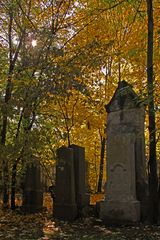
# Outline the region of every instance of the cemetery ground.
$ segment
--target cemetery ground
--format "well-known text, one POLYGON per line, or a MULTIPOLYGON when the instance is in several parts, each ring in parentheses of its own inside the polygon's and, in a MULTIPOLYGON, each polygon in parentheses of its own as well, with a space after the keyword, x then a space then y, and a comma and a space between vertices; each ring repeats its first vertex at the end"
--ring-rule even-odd
POLYGON ((49 195, 46 195, 44 205, 47 207, 41 213, 33 214, 22 214, 18 209, 14 212, 10 210, 0 210, 0 239, 7 240, 46 240, 57 239, 65 240, 69 239, 74 240, 78 239, 91 240, 122 240, 126 239, 131 240, 155 240, 160 239, 160 226, 150 226, 141 224, 133 226, 109 227, 104 226, 102 222, 97 218, 95 216, 89 215, 83 218, 75 220, 74 222, 70 222, 60 221, 53 218, 52 213, 52 203, 49 195))

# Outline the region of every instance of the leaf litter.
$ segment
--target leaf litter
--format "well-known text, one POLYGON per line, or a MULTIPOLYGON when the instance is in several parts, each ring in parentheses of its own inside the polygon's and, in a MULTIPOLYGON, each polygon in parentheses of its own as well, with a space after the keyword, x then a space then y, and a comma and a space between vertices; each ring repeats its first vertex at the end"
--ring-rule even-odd
POLYGON ((36 214, 24 215, 19 212, 14 212, 10 210, 4 211, 0 210, 0 239, 7 240, 59 240, 95 240, 156 240, 160 240, 160 226, 154 226, 142 225, 126 227, 125 226, 119 227, 105 227, 100 220, 92 217, 90 218, 76 220, 73 222, 59 221, 53 218, 51 214, 46 211, 36 214))

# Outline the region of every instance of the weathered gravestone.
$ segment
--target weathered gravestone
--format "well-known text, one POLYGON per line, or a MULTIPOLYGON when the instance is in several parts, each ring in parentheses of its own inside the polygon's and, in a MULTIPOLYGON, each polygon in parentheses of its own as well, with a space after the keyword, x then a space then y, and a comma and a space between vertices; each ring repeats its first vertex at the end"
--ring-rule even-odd
POLYGON ((43 204, 43 190, 42 177, 42 173, 40 163, 38 160, 36 160, 32 163, 27 165, 26 168, 23 185, 23 195, 22 210, 28 213, 35 213, 42 210, 43 204))
POLYGON ((76 200, 75 185, 74 164, 74 159, 73 148, 62 147, 58 149, 57 154, 56 178, 55 195, 55 200, 53 204, 53 211, 54 217, 59 219, 66 220, 74 220, 77 216, 77 207, 76 200))
POLYGON ((83 207, 88 206, 90 201, 90 197, 89 194, 86 194, 87 187, 86 178, 86 169, 85 152, 85 148, 77 145, 72 144, 70 147, 73 149, 74 167, 75 180, 75 184, 76 202, 79 213, 83 208, 83 207))
POLYGON ((61 147, 57 152, 57 160, 56 175, 55 198, 53 211, 54 217, 65 220, 73 220, 80 215, 84 207, 89 205, 89 195, 86 194, 86 173, 85 152, 85 148, 72 144, 69 148, 65 147, 61 147))
POLYGON ((120 82, 114 95, 110 102, 106 107, 106 111, 108 112, 107 129, 107 182, 105 192, 105 201, 100 203, 100 218, 107 224, 118 224, 139 222, 141 218, 145 218, 147 195, 147 188, 145 168, 146 168, 145 163, 144 127, 145 109, 140 103, 138 97, 132 89, 131 86, 124 81, 120 82))

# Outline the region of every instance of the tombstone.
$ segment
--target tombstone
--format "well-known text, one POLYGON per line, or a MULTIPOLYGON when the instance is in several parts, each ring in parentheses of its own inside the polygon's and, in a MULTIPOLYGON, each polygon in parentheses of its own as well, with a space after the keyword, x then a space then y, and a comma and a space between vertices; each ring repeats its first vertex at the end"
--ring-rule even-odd
POLYGON ((67 220, 71 221, 75 219, 77 216, 77 207, 76 200, 75 185, 74 164, 74 157, 73 148, 62 147, 58 149, 57 154, 56 178, 55 195, 55 201, 53 205, 53 213, 54 217, 63 220, 67 220))
POLYGON ((41 211, 43 207, 43 190, 42 177, 42 173, 40 163, 36 158, 32 163, 27 165, 26 168, 24 179, 23 188, 23 195, 22 210, 28 213, 35 213, 41 211))
POLYGON ((79 210, 82 210, 83 207, 88 206, 90 202, 90 198, 89 194, 86 193, 87 184, 86 181, 86 170, 85 153, 85 148, 77 145, 72 144, 70 147, 73 149, 74 159, 74 166, 75 182, 75 186, 76 200, 77 206, 79 210))
POLYGON ((145 159, 144 128, 145 108, 140 104, 140 100, 129 84, 124 81, 120 82, 116 91, 110 102, 106 107, 106 111, 108 112, 107 129, 107 182, 105 192, 105 200, 100 203, 100 218, 107 224, 125 224, 139 222, 142 215, 145 215, 145 207, 147 196, 147 188, 145 168, 145 159))

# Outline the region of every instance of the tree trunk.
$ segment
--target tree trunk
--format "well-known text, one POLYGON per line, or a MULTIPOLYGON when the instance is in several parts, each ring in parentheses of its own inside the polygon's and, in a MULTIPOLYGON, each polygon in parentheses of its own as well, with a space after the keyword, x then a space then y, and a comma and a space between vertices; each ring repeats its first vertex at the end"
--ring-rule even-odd
MULTIPOLYGON (((12 86, 11 77, 9 74, 6 90, 4 104, 3 115, 3 119, 1 135, 1 144, 5 149, 6 137, 7 132, 8 118, 8 107, 9 101, 11 98, 12 86)), ((2 167, 3 171, 3 207, 8 207, 9 198, 8 185, 9 181, 8 166, 8 162, 7 155, 4 159, 3 157, 2 167)))
POLYGON ((147 2, 148 27, 148 36, 147 57, 147 75, 148 95, 148 105, 149 125, 149 160, 148 164, 149 170, 149 189, 150 201, 149 218, 151 223, 155 223, 157 222, 158 212, 158 180, 157 171, 156 150, 156 128, 155 117, 154 96, 154 86, 153 65, 153 34, 154 30, 153 17, 153 1, 151 0, 146 0, 147 2))
POLYGON ((104 162, 105 149, 105 145, 106 139, 105 137, 101 137, 101 148, 100 161, 99 174, 99 178, 98 183, 97 192, 102 192, 102 188, 103 176, 104 162))
POLYGON ((15 204, 15 200, 16 186, 16 182, 17 168, 17 162, 14 162, 13 166, 12 167, 12 172, 11 187, 11 209, 14 210, 15 210, 16 206, 15 204))
MULTIPOLYGON (((8 34, 9 52, 9 66, 7 82, 6 88, 4 101, 2 113, 3 117, 2 123, 1 140, 1 145, 4 149, 6 144, 6 140, 8 121, 8 108, 9 102, 11 98, 12 90, 12 76, 14 68, 15 62, 14 60, 13 62, 13 55, 12 36, 13 18, 13 13, 12 9, 10 9, 9 16, 8 34)), ((9 185, 8 187, 9 182, 8 163, 7 155, 4 159, 3 157, 2 167, 3 173, 3 207, 8 207, 9 203, 9 185)), ((15 61, 18 55, 14 57, 15 61)))

